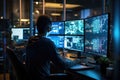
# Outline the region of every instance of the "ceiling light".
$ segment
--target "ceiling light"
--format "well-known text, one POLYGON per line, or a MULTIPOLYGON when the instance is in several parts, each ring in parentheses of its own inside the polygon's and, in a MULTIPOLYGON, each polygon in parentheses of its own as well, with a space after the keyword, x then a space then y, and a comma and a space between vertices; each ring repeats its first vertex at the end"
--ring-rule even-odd
MULTIPOLYGON (((63 4, 61 3, 55 3, 45 2, 45 7, 48 8, 61 8, 59 9, 63 8, 63 4)), ((83 7, 81 5, 75 4, 67 4, 65 5, 67 9, 79 7, 83 7)), ((38 2, 41 4, 43 2, 38 2)), ((35 3, 36 5, 36 2, 35 3)))
POLYGON ((40 4, 38 3, 40 2, 35 2, 36 5, 40 4))
POLYGON ((62 14, 58 13, 51 13, 51 16, 60 16, 62 14))
MULTIPOLYGON (((63 5, 60 3, 45 3, 45 7, 50 8, 63 8, 63 5)), ((80 7, 80 5, 74 4, 66 4, 66 8, 71 8, 80 7)))
POLYGON ((21 19, 19 20, 18 18, 18 21, 22 21, 25 22, 30 20, 28 19, 21 19))
POLYGON ((39 10, 35 10, 35 13, 39 14, 39 10))
POLYGON ((0 19, 3 19, 3 16, 1 16, 0 19))
POLYGON ((79 14, 75 14, 73 15, 77 17, 78 15, 79 14))

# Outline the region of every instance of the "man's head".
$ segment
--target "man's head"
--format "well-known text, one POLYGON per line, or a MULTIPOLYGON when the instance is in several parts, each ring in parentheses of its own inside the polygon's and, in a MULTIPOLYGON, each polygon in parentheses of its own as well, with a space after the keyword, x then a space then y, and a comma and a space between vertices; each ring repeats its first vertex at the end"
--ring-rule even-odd
POLYGON ((49 16, 45 15, 41 15, 40 17, 39 15, 36 25, 37 25, 37 29, 39 34, 45 34, 50 31, 52 23, 52 22, 49 16))

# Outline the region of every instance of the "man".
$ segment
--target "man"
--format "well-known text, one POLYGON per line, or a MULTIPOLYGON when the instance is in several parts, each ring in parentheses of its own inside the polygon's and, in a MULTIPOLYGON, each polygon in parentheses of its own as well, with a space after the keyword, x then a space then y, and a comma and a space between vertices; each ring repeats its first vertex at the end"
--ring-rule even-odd
POLYGON ((48 16, 44 15, 43 15, 39 16, 39 17, 37 21, 37 24, 38 36, 31 37, 28 42, 26 49, 26 65, 29 73, 30 79, 31 80, 47 80, 47 78, 50 74, 50 61, 51 61, 58 66, 63 69, 66 69, 67 67, 65 63, 59 55, 56 50, 56 48, 54 44, 50 39, 46 38, 47 33, 51 30, 51 26, 52 24, 51 20, 48 16))

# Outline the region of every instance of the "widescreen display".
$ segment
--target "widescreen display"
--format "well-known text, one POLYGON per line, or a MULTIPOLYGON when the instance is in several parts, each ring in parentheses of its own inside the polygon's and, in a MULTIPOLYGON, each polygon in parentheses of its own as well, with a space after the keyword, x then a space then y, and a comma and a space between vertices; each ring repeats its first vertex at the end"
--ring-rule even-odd
POLYGON ((65 50, 66 49, 80 51, 84 51, 84 37, 82 36, 65 36, 64 45, 65 50))
POLYGON ((25 40, 29 38, 30 36, 30 29, 28 28, 14 28, 10 29, 12 30, 12 35, 11 36, 12 40, 25 40))
POLYGON ((51 34, 64 34, 64 22, 52 22, 52 27, 50 32, 48 33, 51 34))
POLYGON ((89 18, 85 19, 85 33, 87 34, 91 33, 89 34, 104 34, 106 37, 108 30, 108 14, 103 14, 105 15, 96 16, 89 18))
POLYGON ((73 20, 69 21, 65 21, 65 34, 72 35, 84 35, 84 20, 73 20))
MULTIPOLYGON (((49 34, 47 35, 63 35, 64 33, 64 22, 63 21, 60 21, 56 22, 52 22, 51 31, 47 33, 49 34)), ((35 35, 38 35, 37 26, 35 26, 35 35)))
POLYGON ((91 37, 87 38, 86 37, 85 44, 85 51, 93 54, 99 55, 102 56, 100 55, 105 56, 106 56, 107 50, 107 45, 106 47, 107 43, 107 38, 105 37, 100 37, 94 36, 94 38, 91 37))
POLYGON ((57 48, 63 48, 64 46, 64 36, 48 36, 46 37, 53 41, 57 48))
POLYGON ((85 19, 85 52, 94 54, 102 56, 107 56, 108 50, 108 46, 109 48, 108 43, 109 40, 108 35, 109 32, 108 29, 109 31, 108 26, 109 28, 108 14, 104 14, 102 15, 96 16, 85 19))

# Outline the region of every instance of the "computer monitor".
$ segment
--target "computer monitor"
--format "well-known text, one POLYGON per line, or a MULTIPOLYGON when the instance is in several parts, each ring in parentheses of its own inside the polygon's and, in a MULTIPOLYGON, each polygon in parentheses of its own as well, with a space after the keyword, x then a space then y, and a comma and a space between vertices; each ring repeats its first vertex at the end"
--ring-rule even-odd
POLYGON ((84 50, 84 36, 65 36, 64 44, 64 48, 70 50, 80 51, 83 52, 84 50))
POLYGON ((53 41, 57 48, 63 48, 64 46, 64 36, 48 36, 46 37, 53 41))
POLYGON ((109 15, 107 14, 103 14, 101 15, 100 15, 92 17, 85 19, 85 52, 87 53, 91 53, 96 55, 103 56, 107 57, 108 49, 108 45, 109 39, 108 35, 109 31, 109 15))
MULTIPOLYGON (((64 35, 64 21, 54 21, 56 22, 52 22, 51 31, 47 34, 52 35, 64 35)), ((39 34, 38 33, 36 25, 35 28, 35 35, 39 34)))
POLYGON ((28 40, 28 39, 30 36, 30 29, 28 28, 13 28, 11 29, 12 31, 12 35, 11 36, 12 40, 16 40, 14 41, 19 40, 28 40))
POLYGON ((86 37, 85 44, 85 52, 94 54, 102 56, 105 56, 106 58, 107 52, 107 45, 106 47, 107 43, 107 38, 105 37, 100 37, 94 36, 94 38, 91 37, 87 38, 86 37))
POLYGON ((65 21, 65 34, 70 35, 84 35, 84 20, 73 20, 69 21, 65 21))
POLYGON ((52 34, 64 34, 64 22, 63 21, 60 21, 56 22, 52 22, 52 28, 50 32, 49 31, 50 36, 52 34))

